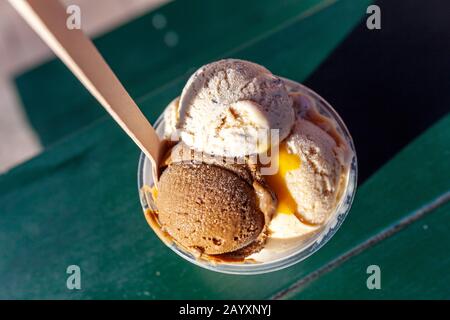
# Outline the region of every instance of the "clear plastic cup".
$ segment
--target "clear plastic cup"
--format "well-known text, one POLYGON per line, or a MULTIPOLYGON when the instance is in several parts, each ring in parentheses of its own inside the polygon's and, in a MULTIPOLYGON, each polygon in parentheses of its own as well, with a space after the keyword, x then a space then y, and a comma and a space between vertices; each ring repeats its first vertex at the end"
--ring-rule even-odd
MULTIPOLYGON (((352 152, 352 156, 344 190, 335 211, 325 225, 321 227, 319 231, 304 241, 300 241, 298 245, 284 250, 280 248, 277 253, 276 259, 270 261, 256 262, 225 262, 211 261, 204 259, 200 259, 184 249, 178 246, 172 241, 168 241, 159 228, 157 221, 153 221, 147 216, 146 218, 150 226, 161 240, 173 251, 184 259, 203 268, 222 273, 248 275, 266 273, 276 271, 293 265, 307 258, 316 252, 328 242, 337 231, 345 219, 351 207, 356 190, 357 184, 357 161, 356 154, 352 138, 343 121, 337 113, 325 100, 312 90, 300 84, 285 78, 286 85, 293 91, 296 91, 307 95, 314 100, 316 107, 320 114, 333 119, 337 125, 337 129, 340 134, 346 141, 352 152)), ((154 179, 152 173, 152 163, 142 152, 139 159, 138 172, 138 188, 140 195, 140 200, 144 214, 147 215, 148 210, 157 211, 156 206, 148 189, 143 186, 153 187, 154 183, 154 179)), ((164 129, 164 118, 162 114, 157 120, 154 125, 158 134, 163 137, 164 129)))

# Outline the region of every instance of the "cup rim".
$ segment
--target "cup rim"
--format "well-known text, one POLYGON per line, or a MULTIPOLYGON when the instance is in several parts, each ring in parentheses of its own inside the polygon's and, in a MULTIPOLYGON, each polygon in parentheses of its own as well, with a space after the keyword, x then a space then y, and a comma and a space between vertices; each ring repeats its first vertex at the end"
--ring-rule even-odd
MULTIPOLYGON (((229 274, 248 275, 262 274, 277 271, 289 267, 306 259, 325 245, 334 235, 343 223, 351 208, 356 193, 358 172, 357 157, 353 140, 343 120, 330 104, 318 94, 309 88, 301 84, 289 79, 281 78, 287 83, 299 87, 320 103, 333 118, 342 132, 346 141, 353 153, 348 175, 345 190, 333 214, 334 218, 329 220, 321 231, 317 235, 312 237, 306 244, 294 252, 278 259, 271 261, 256 263, 220 263, 203 260, 199 260, 190 253, 178 247, 175 243, 169 244, 161 238, 162 242, 178 255, 188 261, 196 265, 209 270, 221 273, 229 274)), ((141 191, 143 186, 146 185, 146 176, 150 175, 149 179, 153 182, 151 166, 151 161, 141 152, 138 163, 138 169, 137 176, 140 201, 144 214, 150 208, 145 196, 141 191)), ((154 123, 156 131, 164 123, 164 115, 166 108, 154 123)))

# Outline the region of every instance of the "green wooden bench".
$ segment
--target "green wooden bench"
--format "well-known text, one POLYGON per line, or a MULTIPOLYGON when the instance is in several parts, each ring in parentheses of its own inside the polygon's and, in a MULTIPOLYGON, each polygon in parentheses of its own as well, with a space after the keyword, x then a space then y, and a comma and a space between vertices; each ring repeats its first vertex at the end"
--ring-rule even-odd
MULTIPOLYGON (((51 144, 44 153, 0 177, 0 298, 57 298, 78 299, 101 298, 173 299, 294 298, 450 298, 448 269, 450 262, 447 254, 450 238, 445 222, 449 217, 450 168, 446 160, 450 154, 450 115, 445 117, 408 146, 360 187, 352 209, 342 227, 327 245, 308 259, 292 267, 273 273, 254 276, 239 276, 219 274, 199 268, 181 259, 163 245, 147 226, 139 205, 136 176, 139 151, 114 122, 100 112, 100 108, 62 68, 59 62, 52 62, 21 77, 18 81, 25 104, 35 95, 36 101, 33 108, 41 107, 52 117, 42 117, 33 124, 40 123, 42 140, 51 144), (73 264, 80 265, 82 272, 82 291, 66 289, 66 267, 73 264), (381 266, 383 290, 368 290, 366 286, 366 267, 373 264, 381 266), (44 105, 53 94, 50 90, 71 102, 56 112, 58 98, 44 105), (61 85, 61 90, 36 84, 45 75, 61 85), (80 109, 86 110, 86 116, 75 118, 72 127, 66 126, 71 113, 77 114, 80 109), (51 128, 52 118, 61 125, 58 129, 51 128)), ((304 80, 329 54, 359 21, 370 1, 325 1, 295 2, 265 2, 266 9, 255 9, 261 14, 278 16, 270 22, 253 15, 251 9, 244 9, 235 22, 244 26, 248 17, 253 17, 257 26, 241 32, 237 27, 224 43, 204 44, 200 53, 191 46, 189 57, 169 59, 154 60, 141 69, 135 63, 145 60, 153 45, 141 43, 143 31, 133 40, 132 34, 145 25, 151 30, 151 13, 99 39, 97 43, 148 117, 154 121, 166 104, 179 93, 191 68, 212 60, 227 56, 249 59, 265 65, 275 73, 300 81, 304 80), (130 48, 132 58, 121 68, 121 58, 115 47, 127 43, 127 36, 136 47, 130 48), (289 4, 289 14, 282 8, 289 4)), ((187 5, 176 2, 157 10, 166 15, 169 25, 178 18, 187 22, 186 12, 178 12, 187 5)), ((180 33, 180 46, 185 36, 199 37, 189 31, 190 24, 170 27, 180 33)), ((222 22, 211 19, 212 30, 225 30, 222 22)), ((218 16, 227 6, 206 8, 218 16)), ((157 31, 146 30, 154 34, 148 38, 157 43, 157 31)), ((194 17, 202 8, 193 6, 194 17)), ((208 19, 205 14, 198 19, 208 19)))

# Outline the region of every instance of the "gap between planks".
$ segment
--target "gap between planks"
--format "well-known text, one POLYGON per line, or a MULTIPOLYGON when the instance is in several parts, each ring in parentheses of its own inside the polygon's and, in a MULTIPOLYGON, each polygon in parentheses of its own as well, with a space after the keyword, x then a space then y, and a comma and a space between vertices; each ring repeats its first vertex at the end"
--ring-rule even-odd
POLYGON ((287 288, 276 293, 268 299, 275 300, 282 299, 290 294, 298 291, 325 274, 331 271, 357 255, 383 241, 399 232, 413 223, 419 220, 439 207, 447 203, 450 199, 450 190, 442 194, 418 209, 408 214, 402 219, 386 228, 350 250, 334 259, 322 267, 300 279, 287 288))

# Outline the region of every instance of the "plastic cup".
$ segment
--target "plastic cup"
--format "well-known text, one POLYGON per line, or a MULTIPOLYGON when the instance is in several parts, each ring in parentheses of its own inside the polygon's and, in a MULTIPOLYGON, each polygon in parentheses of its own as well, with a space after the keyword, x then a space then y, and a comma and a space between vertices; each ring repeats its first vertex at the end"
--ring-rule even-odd
MULTIPOLYGON (((184 249, 176 245, 173 241, 169 242, 160 232, 157 221, 150 222, 146 216, 150 226, 161 240, 172 250, 181 257, 191 263, 210 270, 223 273, 246 275, 266 273, 276 271, 293 265, 304 260, 316 252, 330 240, 340 227, 345 219, 351 207, 356 190, 357 184, 357 161, 356 154, 352 138, 346 126, 338 114, 325 100, 312 90, 298 83, 285 79, 286 83, 293 91, 297 91, 308 96, 313 99, 320 114, 333 119, 337 126, 337 130, 346 141, 353 153, 344 189, 340 200, 330 218, 320 230, 305 241, 298 242, 298 246, 291 247, 287 249, 280 248, 277 252, 276 258, 270 261, 254 262, 223 262, 211 261, 204 259, 200 259, 184 249)), ((152 174, 152 164, 142 152, 139 159, 138 172, 138 188, 140 195, 140 201, 145 215, 149 209, 157 212, 157 208, 149 191, 144 186, 152 187, 154 184, 154 178, 152 174)), ((164 130, 164 118, 162 114, 157 120, 154 125, 158 134, 162 137, 164 130)))

